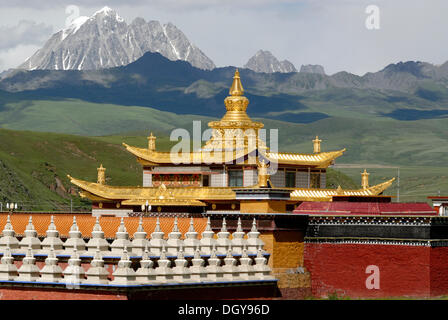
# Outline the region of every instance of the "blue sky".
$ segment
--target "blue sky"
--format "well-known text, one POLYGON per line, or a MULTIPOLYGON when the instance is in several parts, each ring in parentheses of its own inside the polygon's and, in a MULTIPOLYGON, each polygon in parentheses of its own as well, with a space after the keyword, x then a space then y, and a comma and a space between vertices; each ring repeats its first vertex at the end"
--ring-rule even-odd
POLYGON ((219 66, 235 65, 242 66, 258 49, 269 50, 280 60, 287 59, 299 69, 302 64, 322 64, 329 75, 343 70, 358 74, 378 71, 390 63, 411 60, 417 60, 440 64, 448 60, 447 32, 448 28, 448 1, 444 0, 247 0, 155 0, 151 1, 133 0, 125 2, 116 0, 102 1, 95 0, 65 1, 47 0, 43 2, 24 0, 0 4, 0 70, 17 66, 44 44, 51 34, 63 28, 68 15, 64 11, 69 4, 79 6, 81 15, 89 16, 106 5, 112 8, 129 23, 139 15, 147 20, 158 20, 164 23, 171 22, 181 29, 187 36, 196 45, 219 66), (376 5, 380 10, 380 30, 369 30, 364 26, 367 15, 364 11, 368 5, 376 5))

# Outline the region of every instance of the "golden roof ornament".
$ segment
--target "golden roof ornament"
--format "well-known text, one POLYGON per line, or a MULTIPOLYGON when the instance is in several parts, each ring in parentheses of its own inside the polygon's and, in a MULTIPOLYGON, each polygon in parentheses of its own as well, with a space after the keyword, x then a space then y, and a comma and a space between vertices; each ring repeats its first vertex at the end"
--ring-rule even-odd
POLYGON ((148 150, 151 151, 155 151, 156 149, 156 138, 151 131, 150 136, 147 137, 148 141, 148 150))
POLYGON ((259 163, 258 170, 258 181, 259 187, 267 187, 268 185, 268 181, 269 177, 268 172, 268 167, 264 160, 264 159, 259 163))
POLYGON ((229 90, 229 95, 223 100, 227 111, 221 120, 209 122, 209 127, 213 129, 212 138, 205 144, 205 149, 239 149, 243 150, 249 146, 254 148, 258 146, 263 149, 265 144, 258 137, 258 130, 264 127, 263 123, 252 121, 246 112, 249 101, 244 95, 244 90, 241 81, 238 69, 236 69, 231 86, 229 90))
POLYGON ((313 141, 314 153, 320 153, 321 151, 321 144, 322 140, 319 139, 317 135, 316 137, 313 141))
POLYGON ((233 78, 233 82, 231 87, 229 91, 229 94, 232 96, 241 96, 244 94, 244 90, 241 82, 239 72, 237 68, 236 70, 233 78))
POLYGON ((225 98, 224 102, 226 107, 227 112, 224 116, 220 121, 213 121, 209 123, 209 126, 215 129, 221 128, 226 129, 258 129, 263 127, 263 123, 254 122, 249 118, 246 112, 249 102, 249 100, 243 95, 244 91, 238 70, 236 70, 234 75, 232 84, 229 90, 229 96, 225 98))
POLYGON ((364 172, 361 173, 362 179, 361 183, 362 187, 364 190, 368 188, 369 186, 369 177, 370 173, 367 173, 367 172, 365 168, 364 172))
POLYGON ((340 185, 338 185, 338 188, 336 190, 336 194, 339 195, 344 195, 344 192, 340 185))
POLYGON ((105 169, 102 165, 102 163, 98 169, 97 167, 98 174, 97 178, 97 182, 98 184, 105 185, 106 183, 106 179, 105 175, 106 167, 105 169))

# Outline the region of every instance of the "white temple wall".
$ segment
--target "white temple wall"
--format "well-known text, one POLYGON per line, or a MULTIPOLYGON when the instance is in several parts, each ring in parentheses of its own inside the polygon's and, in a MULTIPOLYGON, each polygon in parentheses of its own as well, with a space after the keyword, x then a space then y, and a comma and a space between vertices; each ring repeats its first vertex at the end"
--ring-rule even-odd
POLYGON ((150 171, 143 171, 143 187, 152 187, 152 173, 151 175, 150 171))
POLYGON ((227 175, 225 171, 226 170, 212 170, 212 172, 210 180, 210 186, 213 187, 223 187, 227 186, 227 175))
POLYGON ((296 174, 296 187, 299 188, 308 188, 308 172, 301 171, 297 171, 296 174))
POLYGON ((249 170, 244 170, 243 183, 244 187, 256 185, 258 181, 258 174, 257 170, 251 169, 249 170))
POLYGON ((131 209, 92 209, 92 216, 96 217, 97 216, 101 217, 102 216, 109 216, 126 217, 134 211, 131 209))
POLYGON ((321 172, 320 179, 320 188, 326 188, 326 172, 321 172))
POLYGON ((271 175, 270 179, 274 186, 277 187, 285 187, 285 171, 281 169, 280 169, 273 175, 271 175))

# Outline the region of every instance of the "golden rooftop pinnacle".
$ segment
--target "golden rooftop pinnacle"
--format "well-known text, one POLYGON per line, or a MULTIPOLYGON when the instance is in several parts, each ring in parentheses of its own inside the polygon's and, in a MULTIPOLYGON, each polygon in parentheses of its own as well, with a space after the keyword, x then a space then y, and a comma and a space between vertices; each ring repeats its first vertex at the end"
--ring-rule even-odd
POLYGON ((321 144, 322 140, 319 139, 317 135, 316 137, 313 141, 313 145, 314 153, 320 153, 321 151, 321 144))
POLYGON ((368 176, 371 174, 367 173, 366 169, 363 170, 365 171, 361 173, 362 179, 362 180, 361 184, 363 189, 367 189, 369 186, 369 180, 368 176))
POLYGON ((229 94, 232 96, 241 96, 244 94, 244 90, 241 82, 239 72, 237 68, 236 70, 233 78, 233 82, 231 87, 229 91, 229 94))

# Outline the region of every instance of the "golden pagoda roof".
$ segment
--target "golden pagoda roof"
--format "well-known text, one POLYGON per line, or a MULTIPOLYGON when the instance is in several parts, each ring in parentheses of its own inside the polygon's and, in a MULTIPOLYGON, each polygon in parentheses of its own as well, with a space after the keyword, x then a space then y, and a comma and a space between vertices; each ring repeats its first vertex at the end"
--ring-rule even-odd
POLYGON ((130 146, 125 143, 123 143, 127 151, 134 155, 138 158, 145 161, 156 164, 172 164, 176 160, 174 157, 178 156, 181 162, 181 163, 188 164, 217 163, 215 162, 221 163, 230 162, 240 158, 254 151, 256 149, 248 150, 232 150, 228 152, 215 150, 211 151, 202 151, 178 154, 169 152, 150 151, 146 148, 141 148, 130 146))
MULTIPOLYGON (((150 205, 169 205, 200 206, 204 203, 200 201, 213 200, 236 200, 236 195, 231 187, 166 187, 164 184, 159 187, 110 186, 81 180, 68 176, 72 183, 82 189, 80 193, 82 197, 87 197, 93 200, 119 200, 124 205, 141 205, 146 203, 147 200, 150 205)), ((379 195, 391 185, 395 178, 393 178, 385 182, 365 189, 350 190, 334 189, 300 188, 291 188, 291 200, 302 201, 331 201, 332 197, 337 195, 360 196, 370 196, 379 195)), ((252 189, 258 185, 247 188, 252 189)))
MULTIPOLYGON (((271 162, 276 162, 280 164, 285 164, 300 165, 320 167, 326 167, 331 164, 331 162, 344 153, 346 149, 335 151, 309 154, 303 153, 285 153, 281 152, 277 153, 273 152, 267 152, 264 157, 271 162)), ((196 164, 209 163, 216 163, 220 158, 220 163, 224 163, 238 159, 252 153, 255 150, 235 151, 228 153, 220 151, 201 151, 182 154, 182 163, 196 164)), ((169 152, 165 152, 151 151, 146 148, 141 148, 130 146, 125 143, 123 143, 127 151, 134 155, 138 158, 152 164, 169 164, 173 163, 173 154, 169 152)))
POLYGON ((377 185, 363 189, 353 190, 343 190, 339 185, 337 189, 320 189, 296 188, 291 194, 291 200, 306 201, 331 201, 332 196, 340 196, 344 195, 349 196, 375 196, 379 195, 391 185, 396 178, 392 178, 392 179, 377 185))
POLYGON ((213 199, 220 200, 230 200, 235 199, 235 193, 231 188, 225 187, 166 187, 164 184, 159 187, 144 187, 122 186, 116 186, 102 185, 95 183, 81 180, 68 176, 72 183, 88 193, 82 194, 90 198, 90 194, 103 199, 114 200, 145 200, 144 204, 148 200, 198 200, 196 201, 213 199))
POLYGON ((268 159, 273 162, 277 162, 281 164, 307 165, 321 167, 326 167, 331 164, 331 162, 344 153, 346 150, 345 148, 337 151, 323 152, 310 154, 302 153, 291 153, 277 152, 279 153, 269 152, 266 154, 268 159))

